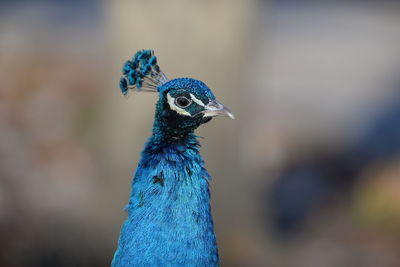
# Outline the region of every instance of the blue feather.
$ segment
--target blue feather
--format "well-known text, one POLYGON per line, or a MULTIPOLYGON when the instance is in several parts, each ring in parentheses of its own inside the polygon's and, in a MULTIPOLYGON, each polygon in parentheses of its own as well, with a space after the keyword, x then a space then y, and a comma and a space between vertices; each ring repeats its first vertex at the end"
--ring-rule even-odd
MULTIPOLYGON (((198 153, 192 154, 192 150, 197 151, 198 143, 185 143, 185 151, 182 151, 181 144, 165 147, 165 150, 158 150, 159 146, 152 138, 146 146, 139 164, 133 181, 131 197, 127 207, 128 219, 123 225, 119 242, 119 246, 113 260, 112 266, 216 266, 218 262, 218 255, 210 207, 210 196, 207 179, 209 175, 205 169, 203 160, 198 153), (159 175, 161 172, 165 178, 164 184, 154 183, 154 177, 159 175), (190 174, 186 171, 186 167, 192 170, 190 174)), ((190 141, 194 141, 196 136, 190 135, 190 141)))
POLYGON ((127 95, 128 91, 128 87, 127 80, 123 77, 121 77, 120 80, 120 86, 121 92, 125 95, 127 95))
POLYGON ((126 61, 122 69, 123 78, 127 79, 127 83, 124 87, 123 94, 127 95, 129 89, 135 89, 139 91, 143 90, 157 92, 157 87, 163 85, 167 80, 165 75, 157 64, 157 59, 152 50, 141 50, 136 53, 131 60, 126 61))

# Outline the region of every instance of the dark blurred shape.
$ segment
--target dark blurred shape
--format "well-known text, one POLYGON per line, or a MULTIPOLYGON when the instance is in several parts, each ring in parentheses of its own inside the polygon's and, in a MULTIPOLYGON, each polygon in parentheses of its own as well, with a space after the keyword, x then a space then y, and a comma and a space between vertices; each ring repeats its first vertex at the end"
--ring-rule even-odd
POLYGON ((360 141, 355 146, 353 157, 354 159, 358 159, 361 166, 359 167, 363 167, 375 161, 380 161, 389 160, 400 155, 400 92, 383 110, 383 111, 374 118, 368 125, 365 134, 359 139, 360 141))
POLYGON ((271 195, 271 216, 274 226, 281 235, 292 234, 301 230, 304 223, 310 213, 314 210, 322 207, 338 193, 342 194, 352 189, 354 182, 355 172, 353 163, 344 159, 341 154, 325 156, 327 155, 316 154, 314 158, 309 159, 290 164, 280 173, 279 177, 273 185, 271 195))
POLYGON ((271 193, 273 207, 272 212, 273 224, 282 234, 298 231, 300 226, 302 225, 306 215, 325 197, 330 187, 323 168, 322 169, 318 162, 312 162, 308 163, 304 162, 297 166, 292 166, 283 173, 274 186, 272 194, 271 193))
POLYGON ((310 215, 319 208, 329 204, 333 201, 351 196, 355 184, 365 169, 378 163, 391 160, 400 156, 400 98, 394 98, 379 114, 366 123, 365 132, 361 134, 354 144, 341 151, 328 154, 315 153, 311 158, 287 164, 280 173, 276 181, 272 186, 271 199, 271 215, 273 226, 283 236, 301 231, 310 215))

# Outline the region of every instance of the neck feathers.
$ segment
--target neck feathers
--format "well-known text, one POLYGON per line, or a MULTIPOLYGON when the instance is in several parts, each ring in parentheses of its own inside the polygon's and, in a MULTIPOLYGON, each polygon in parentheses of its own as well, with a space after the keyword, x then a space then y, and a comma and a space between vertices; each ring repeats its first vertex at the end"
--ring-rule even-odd
POLYGON ((118 249, 114 257, 113 266, 218 266, 218 255, 210 207, 210 196, 208 184, 209 176, 204 167, 204 163, 199 153, 200 146, 193 133, 189 133, 181 138, 177 138, 175 142, 161 144, 158 136, 153 135, 147 143, 133 181, 131 197, 127 206, 128 218, 122 229, 118 249))

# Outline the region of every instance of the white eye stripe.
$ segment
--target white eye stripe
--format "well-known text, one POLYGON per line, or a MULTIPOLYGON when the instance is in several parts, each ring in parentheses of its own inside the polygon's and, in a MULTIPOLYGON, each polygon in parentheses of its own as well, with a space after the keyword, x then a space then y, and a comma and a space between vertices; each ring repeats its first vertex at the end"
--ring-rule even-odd
POLYGON ((205 107, 205 105, 202 101, 198 99, 192 94, 190 94, 191 99, 196 103, 201 106, 205 107))
POLYGON ((167 100, 171 110, 173 110, 177 112, 178 114, 186 116, 191 116, 191 114, 185 110, 175 105, 175 98, 173 97, 168 93, 167 96, 167 100))
MULTIPOLYGON (((187 116, 191 116, 191 114, 187 111, 182 108, 179 107, 175 105, 175 98, 173 97, 168 93, 167 96, 168 103, 171 109, 172 110, 176 111, 179 114, 187 116)), ((190 92, 190 96, 191 100, 201 106, 205 107, 205 105, 201 100, 197 98, 192 94, 190 92)))

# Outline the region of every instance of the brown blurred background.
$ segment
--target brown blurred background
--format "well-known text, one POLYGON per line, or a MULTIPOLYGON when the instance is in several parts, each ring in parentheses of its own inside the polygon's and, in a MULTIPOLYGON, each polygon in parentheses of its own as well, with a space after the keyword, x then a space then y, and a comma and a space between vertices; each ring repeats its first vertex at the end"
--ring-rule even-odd
POLYGON ((213 179, 211 183, 214 216, 222 266, 334 267, 339 266, 353 267, 400 266, 400 4, 396 1, 227 1, 180 1, 0 1, 0 266, 109 266, 116 245, 120 227, 126 215, 123 209, 129 196, 131 178, 146 138, 150 136, 156 95, 133 93, 125 100, 118 87, 122 64, 139 49, 154 49, 161 67, 168 77, 192 77, 205 81, 219 99, 234 111, 237 120, 216 119, 197 130, 203 146, 202 153, 213 179))

